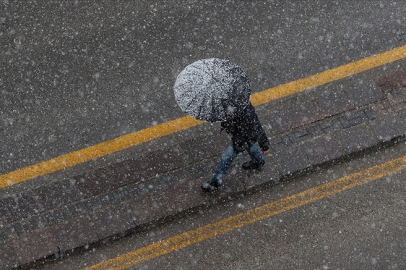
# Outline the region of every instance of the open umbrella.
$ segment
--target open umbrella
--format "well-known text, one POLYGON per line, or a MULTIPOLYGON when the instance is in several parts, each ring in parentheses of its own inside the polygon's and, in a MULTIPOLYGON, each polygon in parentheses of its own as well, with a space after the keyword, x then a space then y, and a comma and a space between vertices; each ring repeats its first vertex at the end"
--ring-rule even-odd
POLYGON ((213 58, 197 61, 187 66, 178 76, 174 86, 174 90, 175 98, 182 111, 190 115, 196 119, 214 122, 230 120, 248 105, 251 92, 250 86, 250 82, 242 68, 228 60, 213 58))

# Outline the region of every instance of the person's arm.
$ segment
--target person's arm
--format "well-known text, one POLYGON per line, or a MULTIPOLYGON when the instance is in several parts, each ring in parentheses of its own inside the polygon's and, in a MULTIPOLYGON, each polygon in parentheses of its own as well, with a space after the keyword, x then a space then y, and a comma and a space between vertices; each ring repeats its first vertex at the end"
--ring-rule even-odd
POLYGON ((269 152, 270 147, 270 143, 266 134, 260 122, 256 113, 254 113, 254 117, 255 127, 258 137, 258 143, 264 155, 267 155, 269 152))
POLYGON ((258 126, 258 135, 259 133, 258 143, 260 147, 263 152, 264 155, 267 155, 269 152, 270 148, 270 144, 267 136, 266 135, 265 131, 263 130, 262 126, 258 120, 259 125, 258 126))
POLYGON ((267 155, 269 153, 270 145, 268 138, 261 124, 255 111, 255 108, 250 104, 247 108, 247 121, 252 121, 254 131, 256 135, 256 138, 261 149, 263 153, 263 155, 267 155))

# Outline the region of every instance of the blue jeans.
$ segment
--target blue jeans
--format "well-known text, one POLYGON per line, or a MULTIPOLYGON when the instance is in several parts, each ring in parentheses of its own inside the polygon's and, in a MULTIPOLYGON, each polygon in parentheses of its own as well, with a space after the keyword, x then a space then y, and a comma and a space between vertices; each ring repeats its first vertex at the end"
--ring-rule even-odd
MULTIPOLYGON (((232 142, 226 149, 222 155, 220 162, 217 167, 214 175, 212 179, 216 179, 220 180, 226 174, 232 163, 234 159, 238 154, 234 149, 232 142)), ((264 160, 262 154, 256 146, 255 144, 254 144, 249 147, 246 148, 246 149, 250 156, 253 163, 262 163, 264 160)))

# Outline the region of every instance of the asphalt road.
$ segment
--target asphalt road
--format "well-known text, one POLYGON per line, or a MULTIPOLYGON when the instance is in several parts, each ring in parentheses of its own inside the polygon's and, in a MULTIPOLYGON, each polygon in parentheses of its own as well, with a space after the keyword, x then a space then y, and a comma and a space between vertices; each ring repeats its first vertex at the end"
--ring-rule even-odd
MULTIPOLYGON (((125 269, 285 269, 406 269, 406 234, 404 228, 406 223, 405 208, 405 188, 404 181, 406 170, 380 177, 376 180, 301 206, 288 209, 284 212, 244 226, 223 234, 169 253, 125 269)), ((401 143, 388 149, 377 151, 314 173, 273 187, 228 203, 190 214, 143 233, 137 234, 103 246, 93 247, 85 253, 67 256, 53 263, 49 263, 36 268, 46 270, 81 269, 101 262, 108 259, 115 258, 162 240, 175 237, 187 231, 239 214, 268 203, 318 186, 402 156, 406 155, 406 145, 401 143)), ((123 269, 119 266, 110 269, 123 269)))
POLYGON ((45 2, 25 1, 1 1, 0 6, 0 90, 0 175, 8 172, 172 119, 183 115, 174 100, 172 89, 177 75, 185 66, 198 59, 213 57, 227 58, 241 65, 251 79, 254 92, 303 77, 358 59, 403 45, 405 41, 405 17, 406 3, 398 1, 253 1, 147 1, 49 1, 45 2))
MULTIPOLYGON (((164 3, 149 1, 122 1, 113 3, 106 1, 83 1, 15 2, 6 0, 0 3, 0 93, 0 175, 22 167, 154 125, 183 115, 175 103, 172 88, 177 75, 184 67, 195 60, 212 57, 227 58, 241 65, 251 79, 254 92, 284 83, 403 45, 405 41, 405 19, 406 3, 386 1, 225 1, 220 3, 216 1, 168 1, 164 3)), ((404 189, 402 172, 298 208, 147 262, 133 269, 209 269, 215 267, 222 269, 279 269, 290 268, 313 269, 360 269, 405 268, 404 189)), ((364 157, 261 192, 178 220, 142 234, 136 235, 77 256, 70 256, 54 264, 46 265, 46 269, 71 269, 84 267, 214 221, 337 178, 406 152, 405 147, 400 145, 388 152, 364 157)))

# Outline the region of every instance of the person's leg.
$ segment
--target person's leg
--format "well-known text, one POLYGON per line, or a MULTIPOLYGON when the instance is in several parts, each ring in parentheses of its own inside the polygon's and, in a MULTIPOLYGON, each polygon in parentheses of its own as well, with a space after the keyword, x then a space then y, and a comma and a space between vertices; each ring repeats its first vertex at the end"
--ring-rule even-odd
POLYGON ((223 153, 220 162, 217 167, 215 173, 211 179, 207 182, 203 184, 202 184, 201 188, 205 191, 212 191, 216 189, 217 187, 221 185, 222 181, 222 177, 226 174, 230 167, 234 159, 237 155, 237 151, 236 153, 232 144, 232 142, 226 149, 223 153))
POLYGON ((251 161, 254 163, 263 163, 264 159, 262 154, 258 148, 255 144, 252 144, 247 150, 251 158, 251 161))
POLYGON ((226 174, 230 167, 234 159, 237 155, 237 154, 234 150, 233 144, 231 143, 226 149, 223 153, 219 164, 218 165, 216 169, 215 176, 214 174, 213 179, 216 179, 221 180, 222 177, 226 174))
POLYGON ((256 169, 264 165, 265 161, 262 154, 255 144, 253 144, 247 148, 247 152, 249 153, 251 160, 247 162, 244 163, 242 167, 245 169, 256 169))

